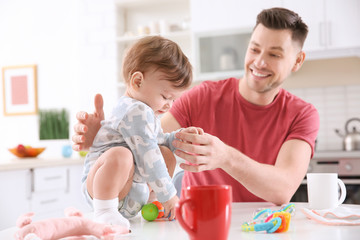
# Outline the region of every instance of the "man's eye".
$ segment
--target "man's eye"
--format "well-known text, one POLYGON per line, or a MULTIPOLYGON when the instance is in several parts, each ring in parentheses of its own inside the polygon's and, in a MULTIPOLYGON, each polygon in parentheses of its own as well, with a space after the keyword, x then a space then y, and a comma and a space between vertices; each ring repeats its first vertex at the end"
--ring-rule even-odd
POLYGON ((271 57, 274 57, 279 58, 280 56, 276 54, 270 54, 271 57))
POLYGON ((166 100, 168 99, 163 95, 162 96, 164 100, 166 100))

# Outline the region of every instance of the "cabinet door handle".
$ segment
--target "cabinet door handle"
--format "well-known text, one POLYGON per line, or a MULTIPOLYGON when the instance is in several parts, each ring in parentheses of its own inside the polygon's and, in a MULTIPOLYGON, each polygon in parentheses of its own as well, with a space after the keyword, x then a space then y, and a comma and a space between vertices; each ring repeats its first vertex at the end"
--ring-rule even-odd
POLYGON ((40 202, 41 205, 50 204, 54 203, 58 201, 58 199, 50 199, 41 201, 40 202))
POLYGON ((43 179, 46 181, 51 181, 56 180, 64 178, 63 177, 59 175, 60 176, 56 176, 46 177, 43 179))
POLYGON ((26 198, 31 201, 32 193, 34 190, 34 184, 33 173, 33 169, 31 169, 27 172, 27 176, 28 182, 27 180, 28 185, 26 194, 26 198))

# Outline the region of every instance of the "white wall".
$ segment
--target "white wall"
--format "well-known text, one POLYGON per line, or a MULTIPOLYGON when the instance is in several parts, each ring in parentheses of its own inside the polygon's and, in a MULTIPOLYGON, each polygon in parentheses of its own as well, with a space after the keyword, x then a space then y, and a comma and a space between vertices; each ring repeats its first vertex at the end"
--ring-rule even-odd
MULTIPOLYGON (((80 110, 93 111, 93 96, 98 92, 103 94, 105 101, 105 111, 109 111, 111 104, 116 100, 116 92, 114 88, 116 81, 115 11, 113 0, 66 0, 58 1, 36 0, 0 0, 0 67, 30 64, 36 64, 38 68, 38 105, 39 109, 54 108, 66 108, 70 110, 71 116, 71 128, 75 121, 75 113, 80 110)), ((19 116, 3 116, 3 100, 1 96, 0 101, 1 110, 0 115, 0 157, 11 156, 6 149, 21 143, 28 145, 45 145, 39 141, 37 115, 19 116)), ((3 94, 1 85, 1 95, 3 94)))
MULTIPOLYGON (((360 119, 360 58, 353 57, 349 58, 342 58, 319 60, 305 61, 301 69, 284 82, 284 87, 296 95, 313 104, 318 110, 320 117, 320 127, 318 136, 317 151, 336 150, 342 150, 342 138, 337 135, 334 130, 339 129, 343 133, 345 132, 344 127, 347 120, 355 117, 360 119)), ((359 122, 355 122, 349 127, 356 126, 359 131, 359 122)))

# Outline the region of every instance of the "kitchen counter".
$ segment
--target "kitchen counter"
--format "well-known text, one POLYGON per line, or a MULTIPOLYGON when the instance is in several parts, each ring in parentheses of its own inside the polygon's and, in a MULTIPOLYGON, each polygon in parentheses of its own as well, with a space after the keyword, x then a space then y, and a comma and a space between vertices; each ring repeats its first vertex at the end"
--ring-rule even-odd
MULTIPOLYGON (((308 219, 301 211, 301 208, 308 208, 307 203, 295 203, 296 209, 296 215, 292 218, 288 232, 278 233, 269 234, 262 232, 242 232, 241 225, 246 221, 250 221, 253 215, 254 211, 260 208, 271 208, 275 210, 280 209, 269 203, 233 203, 232 208, 232 218, 228 240, 235 240, 241 239, 246 240, 290 240, 301 240, 305 239, 309 240, 326 239, 344 239, 351 240, 359 239, 360 233, 360 228, 357 226, 336 226, 324 225, 308 219)), ((130 239, 149 240, 180 240, 189 239, 188 235, 181 227, 177 221, 160 221, 148 222, 144 220, 139 215, 130 220, 132 232, 126 235, 120 236, 115 239, 132 240, 130 239)), ((0 239, 11 239, 18 228, 14 227, 0 231, 0 239)), ((359 211, 360 205, 341 205, 349 208, 353 208, 359 211)), ((85 239, 98 239, 90 237, 85 239)))
POLYGON ((57 157, 49 158, 43 158, 39 157, 35 158, 19 158, 13 157, 15 158, 5 159, 0 159, 0 171, 19 170, 34 168, 47 167, 75 165, 83 164, 84 160, 85 159, 80 157, 74 158, 65 158, 61 157, 55 158, 57 157))
POLYGON ((317 151, 314 154, 313 159, 321 159, 338 158, 359 158, 360 160, 360 151, 317 151))

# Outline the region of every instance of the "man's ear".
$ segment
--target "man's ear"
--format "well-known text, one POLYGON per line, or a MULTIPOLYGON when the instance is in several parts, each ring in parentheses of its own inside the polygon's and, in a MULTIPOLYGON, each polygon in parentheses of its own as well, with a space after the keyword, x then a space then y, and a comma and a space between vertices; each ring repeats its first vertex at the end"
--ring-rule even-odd
POLYGON ((137 90, 138 89, 141 87, 144 77, 142 73, 138 71, 135 72, 131 75, 130 84, 132 88, 137 90))
POLYGON ((305 59, 306 54, 304 53, 306 52, 300 51, 297 55, 296 61, 292 69, 292 72, 294 72, 298 71, 301 67, 305 59))

